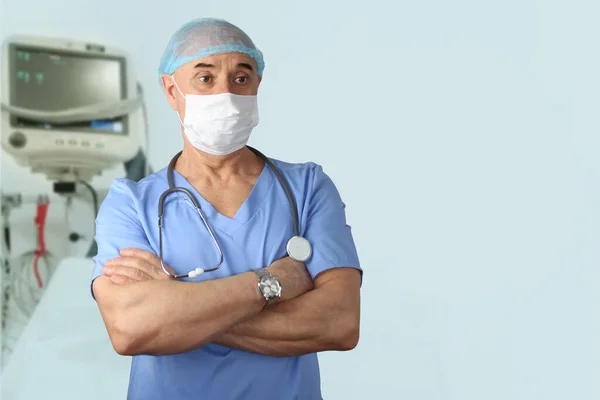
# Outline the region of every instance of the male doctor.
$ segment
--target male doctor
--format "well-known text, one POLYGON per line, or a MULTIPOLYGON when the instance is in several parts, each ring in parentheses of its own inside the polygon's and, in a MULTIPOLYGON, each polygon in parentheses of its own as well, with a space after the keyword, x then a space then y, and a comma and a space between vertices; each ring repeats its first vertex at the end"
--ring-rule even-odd
MULTIPOLYGON (((174 33, 160 62, 159 78, 170 106, 178 114, 183 138, 183 151, 172 160, 172 168, 165 168, 136 183, 123 178, 115 181, 97 216, 96 240, 98 247, 91 287, 115 350, 122 355, 133 355, 128 400, 248 399, 267 400, 321 400, 318 351, 354 349, 359 339, 361 269, 350 228, 346 223, 344 205, 332 181, 316 163, 294 164, 262 157, 246 145, 251 132, 258 122, 257 94, 264 70, 263 55, 244 32, 224 20, 203 18, 191 21, 174 33), (291 251, 287 243, 294 234, 294 219, 285 185, 297 209, 299 236, 307 240, 291 251), (162 200, 163 216, 159 228, 157 211, 162 200), (161 198, 170 187, 185 189, 173 191, 161 198), (199 204, 202 217, 193 203, 199 204)), ((296 77, 298 84, 306 84, 305 77, 296 77)))

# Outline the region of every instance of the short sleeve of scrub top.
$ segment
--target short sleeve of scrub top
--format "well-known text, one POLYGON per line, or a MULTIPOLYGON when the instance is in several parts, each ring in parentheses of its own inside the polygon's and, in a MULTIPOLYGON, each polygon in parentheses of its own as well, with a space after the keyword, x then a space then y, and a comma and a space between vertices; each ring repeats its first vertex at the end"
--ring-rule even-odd
POLYGON ((312 245, 312 256, 305 263, 309 272, 314 279, 317 275, 326 270, 339 267, 348 267, 358 269, 362 273, 357 252, 351 231, 351 227, 346 223, 345 206, 336 187, 331 179, 323 170, 321 166, 314 164, 313 184, 308 201, 306 226, 304 236, 312 245))
POLYGON ((102 270, 105 263, 110 259, 120 257, 120 249, 135 248, 153 252, 150 244, 143 228, 135 206, 135 201, 129 183, 136 183, 123 179, 117 179, 112 184, 107 196, 100 207, 96 221, 96 231, 95 238, 98 245, 98 254, 93 258, 94 266, 92 281, 99 276, 103 275, 102 270))

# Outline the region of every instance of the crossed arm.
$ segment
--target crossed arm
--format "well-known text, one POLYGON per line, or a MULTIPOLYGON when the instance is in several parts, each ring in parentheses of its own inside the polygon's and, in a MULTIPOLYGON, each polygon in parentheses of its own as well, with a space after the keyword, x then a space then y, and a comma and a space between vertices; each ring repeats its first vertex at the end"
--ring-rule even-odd
POLYGON ((349 268, 336 268, 322 273, 315 279, 315 288, 299 297, 278 304, 271 308, 267 308, 251 319, 240 323, 215 337, 214 343, 270 356, 293 356, 328 350, 350 350, 356 346, 359 336, 360 302, 359 297, 360 275, 357 270, 349 268))
POLYGON ((122 251, 121 257, 111 260, 105 265, 104 274, 94 281, 93 289, 115 350, 123 355, 150 354, 173 354, 192 350, 210 342, 268 356, 294 356, 326 350, 350 350, 358 343, 360 314, 360 273, 352 268, 337 268, 325 271, 315 278, 314 285, 303 264, 286 258, 277 261, 267 268, 280 278, 284 290, 282 299, 273 306, 264 308, 264 300, 257 291, 256 276, 252 272, 217 280, 195 283, 167 280, 155 256, 142 250, 128 249, 122 251))

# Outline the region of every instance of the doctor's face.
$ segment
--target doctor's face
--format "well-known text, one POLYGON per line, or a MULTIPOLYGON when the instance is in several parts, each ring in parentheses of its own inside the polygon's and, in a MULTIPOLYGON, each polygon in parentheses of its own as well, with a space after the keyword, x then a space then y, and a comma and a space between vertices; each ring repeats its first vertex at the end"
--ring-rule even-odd
POLYGON ((185 99, 179 91, 177 87, 186 95, 210 95, 226 93, 241 95, 256 95, 262 78, 258 76, 256 63, 252 57, 242 53, 222 53, 199 59, 184 65, 175 71, 172 77, 166 74, 162 76, 163 87, 169 103, 174 110, 179 111, 182 119, 184 118, 185 108, 185 99), (176 82, 176 86, 173 77, 176 82))

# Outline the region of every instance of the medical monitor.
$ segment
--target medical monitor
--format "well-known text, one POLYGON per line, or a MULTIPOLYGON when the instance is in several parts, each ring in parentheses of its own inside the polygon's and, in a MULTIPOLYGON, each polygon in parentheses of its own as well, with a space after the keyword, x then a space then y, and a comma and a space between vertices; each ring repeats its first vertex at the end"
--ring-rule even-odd
MULTIPOLYGON (((126 58, 117 56, 111 57, 97 54, 73 53, 15 44, 11 44, 9 49, 10 69, 10 103, 15 106, 34 110, 57 111, 98 103, 123 100, 127 98, 126 75, 126 58)), ((11 116, 11 127, 22 127, 42 129, 102 133, 127 134, 127 117, 122 116, 107 120, 97 120, 62 123, 54 123, 31 120, 23 117, 11 116)))
POLYGON ((95 107, 102 104, 104 111, 107 106, 127 102, 131 105, 139 96, 128 57, 124 51, 99 45, 69 40, 28 37, 11 37, 4 44, 2 70, 2 103, 8 105, 2 109, 2 147, 16 158, 19 163, 28 165, 36 172, 44 172, 52 179, 63 179, 70 174, 74 179, 89 178, 102 170, 131 159, 137 152, 141 143, 140 107, 130 107, 121 113, 95 113, 95 107), (87 109, 86 113, 77 113, 72 111, 87 109))

